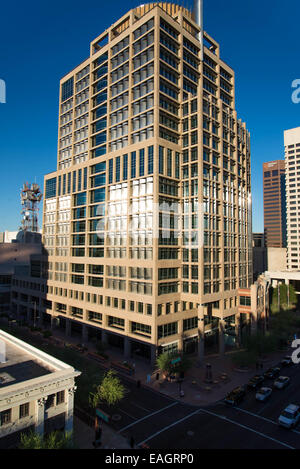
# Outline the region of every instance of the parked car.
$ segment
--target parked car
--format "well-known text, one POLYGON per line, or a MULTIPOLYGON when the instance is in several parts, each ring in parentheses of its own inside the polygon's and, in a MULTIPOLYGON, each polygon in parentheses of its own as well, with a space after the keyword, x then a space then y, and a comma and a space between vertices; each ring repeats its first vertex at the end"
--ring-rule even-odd
POLYGON ((270 379, 276 378, 280 373, 280 368, 278 367, 271 367, 273 368, 269 368, 264 374, 264 377, 270 379))
POLYGON ((264 376, 262 375, 255 375, 254 377, 249 380, 248 384, 248 388, 251 389, 257 389, 260 384, 264 381, 264 376))
POLYGON ((280 415, 278 419, 279 426, 283 426, 287 428, 291 428, 296 426, 300 419, 300 409, 299 405, 289 404, 280 415))
POLYGON ((282 389, 286 387, 289 383, 290 382, 290 378, 286 376, 279 376, 274 382, 274 387, 278 389, 282 389))
POLYGON ((243 386, 240 386, 235 388, 230 392, 228 393, 224 399, 224 402, 227 404, 231 405, 235 405, 242 401, 246 393, 246 392, 243 386))
POLYGON ((292 358, 289 356, 285 356, 281 361, 282 366, 291 366, 293 363, 292 358))
POLYGON ((272 389, 269 387, 263 387, 259 389, 256 394, 256 400, 264 402, 265 401, 270 397, 272 393, 272 389))

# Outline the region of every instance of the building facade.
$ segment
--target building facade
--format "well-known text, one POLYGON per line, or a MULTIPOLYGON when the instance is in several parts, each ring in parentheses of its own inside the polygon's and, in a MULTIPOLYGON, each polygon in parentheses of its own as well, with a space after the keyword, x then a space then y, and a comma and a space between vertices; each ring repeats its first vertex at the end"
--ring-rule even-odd
POLYGON ((5 232, 0 232, 0 243, 10 243, 16 240, 16 239, 18 232, 16 231, 3 231, 5 232))
POLYGON ((260 274, 267 270, 267 249, 265 245, 265 240, 264 233, 253 233, 252 237, 253 243, 253 276, 255 281, 260 274))
POLYGON ((288 270, 300 270, 300 205, 300 127, 296 128, 284 131, 285 160, 286 180, 286 188, 287 198, 286 202, 287 212, 287 266, 288 270))
MULTIPOLYGON (((36 261, 40 265, 43 248, 41 242, 41 235, 37 233, 23 232, 19 232, 16 237, 17 239, 10 242, 0 243, 0 314, 9 314, 11 310, 11 299, 16 293, 12 294, 12 287, 15 277, 19 275, 27 278, 34 274, 34 264, 36 261)), ((14 311, 18 313, 18 306, 14 304, 14 311)), ((20 311, 22 307, 20 304, 20 311)))
POLYGON ((265 241, 266 247, 281 248, 286 247, 286 200, 285 177, 285 164, 284 160, 277 160, 263 164, 263 187, 264 209, 264 223, 265 241))
POLYGON ((60 81, 58 154, 56 171, 45 176, 43 234, 43 242, 48 253, 47 314, 69 327, 76 326, 86 338, 96 328, 102 335, 102 340, 124 348, 125 356, 138 350, 153 361, 158 350, 198 350, 201 356, 205 339, 215 336, 222 353, 227 338, 235 331, 239 321, 239 288, 249 288, 252 281, 252 237, 250 163, 250 138, 245 126, 238 118, 235 107, 235 73, 220 57, 220 45, 203 30, 203 37, 192 12, 176 4, 158 2, 147 4, 131 10, 92 42, 89 57, 60 81))
POLYGON ((16 448, 20 442, 20 437, 22 433, 33 430, 43 436, 56 430, 64 430, 71 433, 73 429, 73 416, 75 385, 75 378, 82 373, 70 366, 31 346, 5 332, 0 330, 0 449, 16 448))

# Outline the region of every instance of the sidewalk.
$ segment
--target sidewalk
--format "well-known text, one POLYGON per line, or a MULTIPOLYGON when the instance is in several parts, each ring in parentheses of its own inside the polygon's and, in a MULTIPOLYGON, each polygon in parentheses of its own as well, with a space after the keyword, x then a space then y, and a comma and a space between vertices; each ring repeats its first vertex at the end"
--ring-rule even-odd
MULTIPOLYGON (((78 449, 95 449, 92 443, 95 438, 95 433, 93 428, 87 425, 75 416, 74 417, 73 427, 74 435, 74 440, 76 445, 78 449)), ((130 449, 130 446, 128 440, 119 434, 110 427, 103 422, 102 439, 102 443, 101 447, 96 449, 130 449)))
MULTIPOLYGON (((161 377, 156 381, 156 372, 151 368, 150 363, 143 359, 138 357, 130 358, 129 362, 135 366, 135 374, 131 376, 124 374, 128 379, 140 380, 142 385, 163 394, 188 404, 199 406, 208 405, 216 402, 224 398, 226 394, 234 388, 240 385, 246 384, 251 377, 262 372, 278 363, 287 352, 275 352, 264 361, 263 369, 256 370, 254 366, 246 371, 237 370, 231 361, 230 357, 233 352, 227 352, 223 357, 216 355, 205 356, 202 366, 197 365, 197 357, 191 357, 195 364, 186 373, 181 388, 184 392, 184 397, 180 397, 178 382, 168 382, 161 377), (205 383, 206 373, 206 364, 211 364, 212 376, 212 383, 205 383), (146 379, 150 375, 150 382, 146 379)), ((109 356, 109 360, 102 365, 109 367, 111 361, 124 362, 124 357, 122 351, 114 347, 109 346, 106 352, 109 356)), ((66 337, 64 333, 58 330, 54 330, 54 335, 61 338, 67 343, 77 344, 81 342, 79 337, 66 337)), ((86 345, 91 352, 96 352, 95 345, 90 342, 86 345)))
POLYGON ((271 367, 276 365, 286 353, 282 352, 275 353, 263 362, 263 369, 256 370, 255 366, 246 370, 238 370, 233 364, 230 358, 231 353, 229 352, 222 357, 217 355, 207 356, 201 366, 196 364, 186 373, 184 381, 180 387, 184 392, 184 397, 179 397, 179 383, 174 383, 164 382, 161 384, 152 378, 151 387, 185 403, 199 406, 210 405, 224 398, 226 394, 236 387, 247 383, 255 374, 259 374, 271 367), (210 364, 212 372, 212 383, 205 383, 206 374, 206 364, 210 364))

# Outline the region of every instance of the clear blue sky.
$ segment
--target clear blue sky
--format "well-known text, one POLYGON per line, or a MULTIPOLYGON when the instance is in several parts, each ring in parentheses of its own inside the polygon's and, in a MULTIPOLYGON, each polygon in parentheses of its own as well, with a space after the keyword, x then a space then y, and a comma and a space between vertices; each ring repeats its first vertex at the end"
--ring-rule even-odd
MULTIPOLYGON (((91 0, 84 2, 76 0, 34 0, 18 1, 1 4, 0 57, 0 79, 5 79, 7 86, 7 104, 0 104, 0 151, 1 161, 0 184, 0 230, 17 230, 20 222, 20 189, 24 181, 42 183, 44 174, 56 170, 57 126, 59 79, 89 55, 89 42, 139 2, 126 0, 110 2, 91 0)), ((299 0, 261 0, 257 2, 250 0, 204 0, 204 29, 221 44, 221 56, 236 72, 236 104, 239 117, 245 121, 251 133, 252 159, 253 231, 263 231, 262 178, 262 162, 283 158, 283 129, 300 126, 300 104, 293 104, 291 100, 291 82, 300 77, 299 42, 299 27, 300 7, 299 0)), ((191 0, 184 2, 191 5, 191 0)))

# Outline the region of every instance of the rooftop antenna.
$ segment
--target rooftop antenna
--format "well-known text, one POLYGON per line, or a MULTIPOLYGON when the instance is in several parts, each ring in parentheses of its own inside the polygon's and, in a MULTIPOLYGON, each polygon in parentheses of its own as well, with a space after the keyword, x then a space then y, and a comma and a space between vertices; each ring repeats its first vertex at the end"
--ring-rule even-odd
POLYGON ((21 203, 23 207, 21 213, 23 215, 20 229, 25 231, 38 232, 38 205, 42 198, 42 194, 39 187, 37 183, 32 184, 24 183, 21 192, 21 203))
POLYGON ((194 0, 194 7, 193 9, 195 17, 195 21, 200 28, 201 30, 198 36, 201 46, 201 61, 203 61, 204 44, 203 35, 203 0, 194 0))

